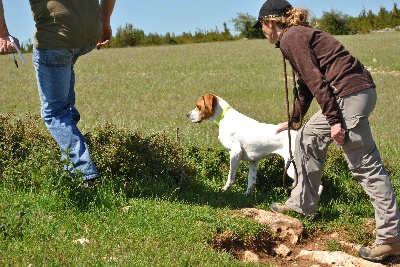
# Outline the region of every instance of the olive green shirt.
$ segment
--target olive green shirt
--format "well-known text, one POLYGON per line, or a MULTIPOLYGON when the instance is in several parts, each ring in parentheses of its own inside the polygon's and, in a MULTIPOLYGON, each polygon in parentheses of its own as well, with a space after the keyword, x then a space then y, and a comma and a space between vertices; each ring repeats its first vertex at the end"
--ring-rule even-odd
POLYGON ((38 49, 67 49, 78 48, 90 44, 97 44, 101 37, 102 32, 102 28, 100 20, 100 6, 98 0, 30 0, 30 3, 35 23, 36 29, 34 37, 34 46, 38 49))

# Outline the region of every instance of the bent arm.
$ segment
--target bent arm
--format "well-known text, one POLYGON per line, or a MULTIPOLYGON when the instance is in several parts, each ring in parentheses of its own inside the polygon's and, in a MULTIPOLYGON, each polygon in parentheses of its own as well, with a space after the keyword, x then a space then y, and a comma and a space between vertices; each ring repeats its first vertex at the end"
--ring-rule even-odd
MULTIPOLYGON (((9 53, 16 52, 16 50, 13 46, 8 37, 10 35, 7 27, 4 14, 4 10, 2 0, 0 0, 0 54, 4 54, 9 53)), ((17 38, 14 38, 14 40, 19 47, 19 42, 17 38)))
POLYGON ((7 37, 9 34, 7 26, 5 21, 4 10, 2 0, 0 0, 0 37, 7 37))
POLYGON ((103 24, 108 24, 109 26, 110 22, 111 14, 112 14, 115 4, 116 0, 102 0, 101 3, 101 20, 103 24))
POLYGON ((102 31, 102 36, 100 41, 98 42, 97 47, 99 49, 103 46, 107 44, 108 44, 112 37, 112 31, 110 23, 111 14, 112 14, 115 4, 116 0, 102 0, 100 6, 101 4, 101 12, 100 17, 101 15, 102 31))

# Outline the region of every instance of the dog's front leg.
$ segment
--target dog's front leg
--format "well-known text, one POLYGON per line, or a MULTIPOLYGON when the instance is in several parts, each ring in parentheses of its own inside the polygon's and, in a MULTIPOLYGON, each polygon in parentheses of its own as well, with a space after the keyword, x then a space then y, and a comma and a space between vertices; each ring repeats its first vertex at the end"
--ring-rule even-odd
POLYGON ((249 163, 248 182, 248 187, 245 193, 243 193, 247 196, 251 195, 255 187, 256 183, 256 178, 258 165, 259 161, 250 161, 249 163))
POLYGON ((225 191, 233 184, 235 180, 235 176, 238 168, 242 152, 241 149, 235 149, 237 150, 232 150, 228 153, 230 153, 230 168, 227 180, 225 185, 222 189, 225 191))

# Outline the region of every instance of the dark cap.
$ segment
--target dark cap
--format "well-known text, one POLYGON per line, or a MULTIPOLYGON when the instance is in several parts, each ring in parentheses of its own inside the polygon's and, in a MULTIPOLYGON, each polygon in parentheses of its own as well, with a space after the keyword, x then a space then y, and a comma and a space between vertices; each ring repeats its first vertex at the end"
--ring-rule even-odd
POLYGON ((273 17, 278 17, 285 16, 288 9, 288 8, 292 8, 291 4, 288 1, 284 0, 267 0, 260 9, 258 19, 253 25, 252 28, 261 28, 261 21, 264 17, 268 16, 273 17))

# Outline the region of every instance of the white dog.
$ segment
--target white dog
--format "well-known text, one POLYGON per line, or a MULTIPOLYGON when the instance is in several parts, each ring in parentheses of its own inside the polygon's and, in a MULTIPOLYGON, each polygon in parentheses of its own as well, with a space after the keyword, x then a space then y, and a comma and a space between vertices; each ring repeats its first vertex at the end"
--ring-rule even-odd
MULTIPOLYGON (((242 114, 232 108, 228 103, 218 96, 211 94, 206 94, 198 100, 194 109, 187 114, 190 121, 198 123, 204 120, 209 120, 215 123, 219 126, 219 134, 218 138, 224 147, 229 151, 230 157, 230 168, 227 180, 223 190, 227 190, 235 181, 235 176, 240 160, 244 160, 249 162, 248 187, 245 194, 250 195, 254 189, 256 182, 256 177, 259 160, 271 154, 277 154, 283 157, 285 161, 289 159, 289 144, 287 131, 283 131, 277 134, 278 125, 261 123, 242 114)), ((297 132, 291 130, 291 137, 292 151, 294 154, 294 145, 297 132)), ((294 177, 294 167, 291 163, 286 173, 293 179, 294 177)))

